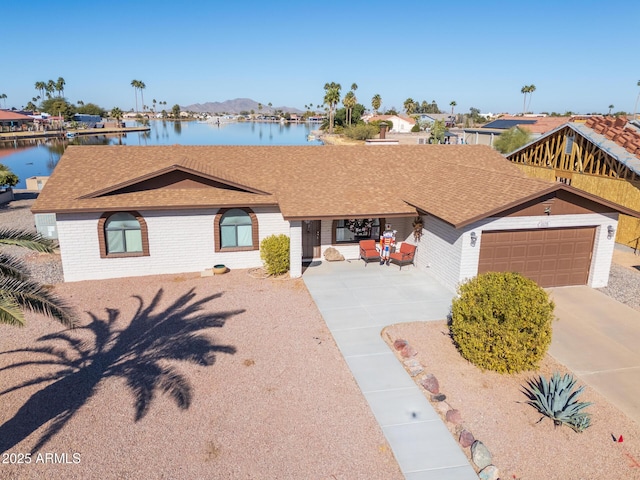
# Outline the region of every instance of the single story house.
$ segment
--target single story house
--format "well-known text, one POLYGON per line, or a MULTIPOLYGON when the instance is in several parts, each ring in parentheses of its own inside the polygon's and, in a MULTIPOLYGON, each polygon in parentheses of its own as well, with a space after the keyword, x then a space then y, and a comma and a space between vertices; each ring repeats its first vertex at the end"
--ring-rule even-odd
POLYGON ((11 132, 27 130, 29 127, 33 126, 34 120, 31 116, 9 110, 0 109, 0 132, 11 132))
POLYGON ((421 124, 427 124, 432 125, 436 121, 442 121, 446 124, 453 125, 455 124, 455 116, 448 113, 421 113, 417 114, 413 114, 412 117, 416 118, 421 124))
POLYGON ((404 115, 375 115, 364 119, 368 123, 374 121, 390 121, 392 124, 392 128, 388 131, 391 133, 409 133, 413 127, 416 123, 416 121, 414 118, 404 115))
POLYGON ((464 143, 476 145, 479 144, 492 146, 499 135, 515 126, 530 132, 532 138, 538 138, 548 132, 568 122, 585 122, 587 117, 579 116, 568 117, 534 116, 515 116, 503 115, 496 119, 479 127, 467 127, 463 129, 463 135, 464 143))
POLYGON ((397 232, 397 240, 417 245, 415 268, 427 270, 451 289, 482 271, 518 270, 545 286, 584 284, 599 288, 607 284, 619 212, 638 217, 640 213, 561 183, 527 177, 518 167, 487 146, 454 145, 336 146, 69 146, 31 209, 34 214, 55 214, 65 281, 203 271, 218 263, 236 269, 262 266, 259 249, 262 238, 280 233, 290 237, 290 276, 302 276, 304 260, 321 259, 326 247, 335 247, 348 259, 359 259, 359 239, 378 238, 386 222, 397 232), (416 216, 422 220, 421 236, 413 236, 416 216))

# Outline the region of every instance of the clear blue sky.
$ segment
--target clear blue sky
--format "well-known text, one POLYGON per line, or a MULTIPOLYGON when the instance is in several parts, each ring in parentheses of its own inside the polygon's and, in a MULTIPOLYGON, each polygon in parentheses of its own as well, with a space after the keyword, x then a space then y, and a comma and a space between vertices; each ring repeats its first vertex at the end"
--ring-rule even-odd
POLYGON ((66 80, 65 95, 69 101, 95 102, 106 110, 116 106, 126 111, 136 106, 132 79, 145 82, 144 103, 151 106, 153 99, 167 102, 167 107, 246 97, 262 103, 303 109, 305 103, 322 104, 325 82, 341 83, 343 95, 355 81, 358 100, 369 108, 373 94, 381 94, 384 107, 401 109, 406 98, 436 103, 447 112, 451 101, 457 101, 456 112, 468 112, 471 106, 486 112, 521 112, 523 104, 522 85, 536 85, 530 106, 533 112, 607 112, 611 103, 618 110, 633 112, 640 78, 640 51, 636 41, 640 24, 640 4, 637 0, 607 1, 543 0, 536 2, 495 1, 351 0, 313 2, 290 0, 169 1, 165 0, 51 1, 4 1, 0 10, 2 70, 0 92, 7 95, 6 106, 20 108, 38 94, 33 84, 62 76, 66 80))

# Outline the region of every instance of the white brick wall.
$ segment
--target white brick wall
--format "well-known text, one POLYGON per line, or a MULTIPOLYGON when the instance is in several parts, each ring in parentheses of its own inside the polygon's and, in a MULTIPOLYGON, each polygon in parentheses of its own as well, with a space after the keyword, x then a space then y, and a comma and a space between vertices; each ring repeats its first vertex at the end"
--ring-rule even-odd
POLYGON ((299 278, 302 274, 302 221, 292 221, 289 229, 290 245, 290 278, 299 278))
POLYGON ((460 266, 462 255, 462 241, 461 236, 463 232, 459 231, 442 221, 432 216, 423 215, 424 225, 423 235, 418 243, 417 256, 417 267, 430 273, 444 285, 454 291, 459 281, 460 266))
MULTIPOLYGON (((244 252, 214 252, 214 222, 217 209, 171 212, 139 211, 148 225, 150 256, 144 257, 110 258, 100 258, 97 227, 100 214, 58 214, 57 221, 59 238, 65 281, 73 281, 173 273, 194 272, 202 271, 216 264, 224 264, 231 269, 257 267, 262 265, 259 250, 244 252)), ((289 224, 276 208, 257 208, 253 210, 258 217, 260 241, 269 235, 282 233, 289 235, 289 224)))

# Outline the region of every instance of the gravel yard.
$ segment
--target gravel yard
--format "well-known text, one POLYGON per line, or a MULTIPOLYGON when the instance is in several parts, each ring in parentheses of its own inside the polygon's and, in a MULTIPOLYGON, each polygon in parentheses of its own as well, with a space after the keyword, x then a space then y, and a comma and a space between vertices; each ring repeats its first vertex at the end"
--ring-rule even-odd
MULTIPOLYGON (((48 285, 78 308, 82 326, 63 338, 58 324, 30 314, 25 329, 0 326, 0 451, 17 454, 32 452, 31 465, 0 464, 0 478, 94 479, 145 478, 308 479, 396 479, 403 478, 386 441, 302 281, 254 278, 246 269, 210 278, 191 274, 63 283, 59 257, 10 248, 10 252, 26 259, 33 277, 48 285), (183 395, 169 396, 172 387, 183 395), (40 383, 21 385, 37 378, 40 383)), ((556 428, 529 406, 519 402, 525 376, 508 376, 481 372, 462 359, 448 339, 445 321, 389 326, 385 338, 404 338, 417 348, 419 361, 437 377, 451 407, 460 409, 466 427, 489 447, 504 479, 545 479, 640 478, 640 428, 588 387, 580 400, 592 401, 593 426, 579 435, 566 427, 556 428), (623 434, 623 443, 612 441, 623 434)), ((609 286, 600 291, 639 310, 637 257, 616 253, 609 286)), ((33 200, 24 199, 0 209, 0 226, 33 229, 33 219, 28 210, 33 200)), ((564 368, 547 355, 540 372, 547 374, 564 368)))
MULTIPOLYGON (((57 284, 54 290, 78 309, 82 327, 63 335, 59 324, 30 314, 26 328, 0 326, 0 453, 0 479, 161 479, 402 479, 402 475, 382 433, 302 281, 253 278, 246 269, 219 276, 173 275, 57 284), (19 460, 26 461, 25 453, 31 453, 30 464, 10 464, 19 460)), ((61 276, 54 257, 21 253, 29 262, 35 277, 47 283, 57 283, 61 276)), ((0 212, 0 226, 33 227, 28 215, 28 202, 19 201, 0 212)))

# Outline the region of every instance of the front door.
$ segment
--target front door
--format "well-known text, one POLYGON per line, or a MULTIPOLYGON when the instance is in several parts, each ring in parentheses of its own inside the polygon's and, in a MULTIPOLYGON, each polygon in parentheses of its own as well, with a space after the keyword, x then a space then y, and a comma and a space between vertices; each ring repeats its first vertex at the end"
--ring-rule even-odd
POLYGON ((321 226, 321 221, 317 220, 311 221, 302 221, 302 253, 303 259, 308 259, 319 258, 321 255, 320 230, 321 226))

